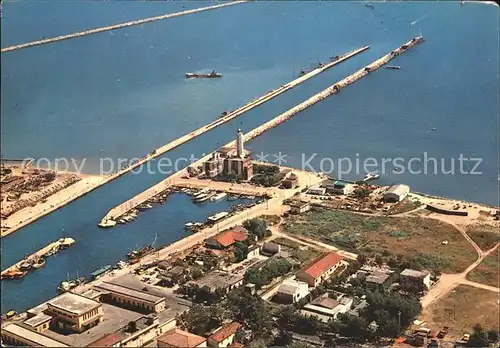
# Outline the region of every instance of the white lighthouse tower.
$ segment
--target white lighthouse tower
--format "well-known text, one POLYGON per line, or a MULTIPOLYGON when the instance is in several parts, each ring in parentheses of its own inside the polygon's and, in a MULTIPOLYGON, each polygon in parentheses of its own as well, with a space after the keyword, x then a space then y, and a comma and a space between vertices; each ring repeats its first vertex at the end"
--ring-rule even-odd
POLYGON ((244 144, 243 135, 240 128, 239 130, 238 128, 236 139, 237 158, 244 158, 244 144))

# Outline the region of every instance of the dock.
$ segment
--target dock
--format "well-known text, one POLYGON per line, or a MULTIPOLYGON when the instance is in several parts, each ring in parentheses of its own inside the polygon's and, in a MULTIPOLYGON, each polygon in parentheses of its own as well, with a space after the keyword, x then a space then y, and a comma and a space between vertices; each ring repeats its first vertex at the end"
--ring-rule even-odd
POLYGON ((187 15, 204 11, 207 11, 229 6, 235 5, 248 2, 246 0, 237 1, 189 10, 168 14, 146 18, 108 26, 92 29, 65 35, 50 38, 46 38, 39 40, 7 47, 0 49, 0 53, 17 50, 40 45, 86 36, 112 30, 139 25, 165 19, 167 19, 187 15))
POLYGON ((15 264, 7 268, 1 272, 0 277, 2 279, 13 279, 20 278, 27 274, 28 270, 22 270, 21 264, 27 261, 34 260, 47 257, 59 251, 67 248, 75 243, 75 239, 66 237, 68 238, 61 238, 58 240, 49 244, 41 249, 21 260, 15 264))
MULTIPOLYGON (((370 64, 343 79, 320 92, 294 107, 252 130, 244 135, 244 142, 248 141, 258 136, 271 128, 275 127, 309 107, 333 94, 337 93, 344 88, 383 66, 395 57, 405 52, 424 41, 423 37, 419 36, 406 43, 370 64)), ((135 207, 172 186, 176 185, 176 182, 180 181, 181 177, 186 175, 187 170, 186 168, 173 174, 168 178, 153 186, 114 208, 109 211, 103 218, 99 224, 106 225, 109 221, 113 221, 120 216, 126 213, 135 207)), ((190 166, 196 167, 200 165, 204 162, 211 158, 212 154, 209 154, 190 166)), ((234 146, 235 141, 232 141, 222 147, 227 147, 234 146)), ((297 79, 299 80, 314 72, 313 71, 297 79)), ((340 61, 337 60, 331 63, 336 63, 340 61)))

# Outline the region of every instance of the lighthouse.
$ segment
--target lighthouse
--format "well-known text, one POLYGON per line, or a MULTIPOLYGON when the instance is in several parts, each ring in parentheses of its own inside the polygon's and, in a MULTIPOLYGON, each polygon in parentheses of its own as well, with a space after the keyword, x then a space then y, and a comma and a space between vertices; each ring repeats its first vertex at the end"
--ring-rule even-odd
POLYGON ((236 141, 237 157, 240 158, 244 158, 244 144, 243 135, 241 131, 241 129, 238 129, 236 137, 236 141))

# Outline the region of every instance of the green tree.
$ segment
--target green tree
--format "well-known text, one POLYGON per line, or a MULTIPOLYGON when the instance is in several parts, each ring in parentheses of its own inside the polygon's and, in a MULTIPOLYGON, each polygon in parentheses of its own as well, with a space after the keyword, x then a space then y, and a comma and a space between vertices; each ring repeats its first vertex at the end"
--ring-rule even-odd
POLYGON ((202 335, 220 326, 221 324, 220 318, 214 317, 211 314, 210 308, 206 306, 200 305, 194 305, 189 311, 182 314, 180 322, 182 323, 186 330, 190 332, 198 335, 202 335))
POLYGON ((248 247, 245 243, 241 242, 237 242, 236 244, 235 242, 235 251, 234 249, 235 258, 236 262, 241 262, 241 261, 245 260, 248 254, 248 247))
POLYGON ((267 224, 266 220, 257 218, 247 220, 243 222, 243 227, 247 229, 248 230, 250 234, 255 235, 260 240, 266 237, 267 224))
POLYGON ((480 324, 476 324, 473 328, 473 331, 467 344, 468 347, 487 347, 489 344, 488 335, 486 331, 484 330, 480 324))

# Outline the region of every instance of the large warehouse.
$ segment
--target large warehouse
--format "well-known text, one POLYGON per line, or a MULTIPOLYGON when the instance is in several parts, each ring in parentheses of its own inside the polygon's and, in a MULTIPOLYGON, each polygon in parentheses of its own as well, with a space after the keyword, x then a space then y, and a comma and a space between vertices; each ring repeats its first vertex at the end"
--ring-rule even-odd
POLYGON ((410 187, 406 185, 400 184, 399 184, 391 186, 384 195, 384 200, 387 202, 397 202, 401 201, 408 195, 410 191, 410 187))

